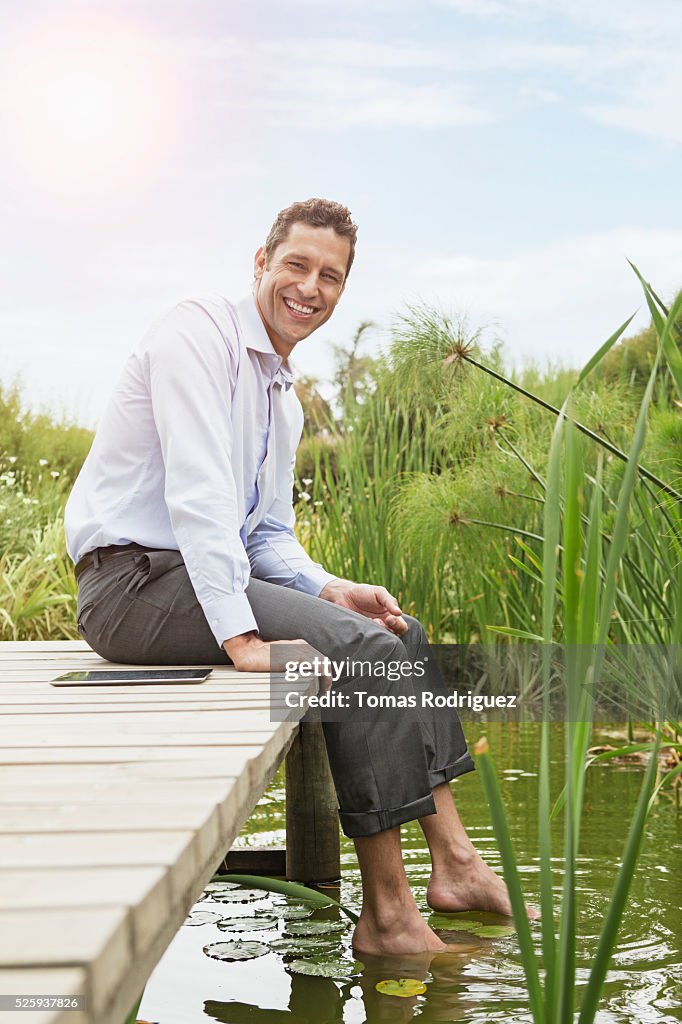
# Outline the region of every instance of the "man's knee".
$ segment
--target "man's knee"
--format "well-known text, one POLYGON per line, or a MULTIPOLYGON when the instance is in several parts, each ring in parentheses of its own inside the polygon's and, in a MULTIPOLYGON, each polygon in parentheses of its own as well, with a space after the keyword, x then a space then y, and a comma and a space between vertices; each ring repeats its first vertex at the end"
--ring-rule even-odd
POLYGON ((403 639, 406 644, 411 644, 425 642, 427 639, 426 631, 420 621, 416 618, 407 614, 403 614, 403 618, 408 626, 408 632, 404 635, 403 639))

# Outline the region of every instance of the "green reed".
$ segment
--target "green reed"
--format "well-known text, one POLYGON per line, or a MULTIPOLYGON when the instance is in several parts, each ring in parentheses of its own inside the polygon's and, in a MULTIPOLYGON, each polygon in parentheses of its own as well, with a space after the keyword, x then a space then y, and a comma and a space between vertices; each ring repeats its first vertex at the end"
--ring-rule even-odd
MULTIPOLYGON (((645 444, 647 419, 660 359, 665 357, 671 369, 676 365, 667 342, 680 304, 665 317, 653 317, 661 344, 641 403, 608 529, 605 523, 602 459, 592 482, 587 480, 573 412, 573 396, 570 392, 557 417, 550 448, 545 487, 542 569, 543 714, 538 807, 543 980, 532 940, 501 792, 486 739, 475 747, 509 889, 534 1020, 546 1024, 569 1024, 577 1011, 579 1024, 589 1024, 595 1017, 643 837, 647 812, 656 791, 660 732, 657 728, 636 808, 632 817, 589 976, 576 1008, 575 965, 577 943, 576 874, 584 800, 587 754, 592 734, 595 683, 599 678, 613 626, 613 616, 629 540, 634 496, 640 474, 639 460, 645 444), (558 611, 565 645, 565 779, 561 796, 564 825, 562 852, 564 874, 557 928, 554 903, 551 828, 549 690, 552 644, 555 640, 558 611)), ((578 379, 579 384, 599 361, 593 358, 578 379)), ((597 354, 601 359, 609 345, 597 354)))

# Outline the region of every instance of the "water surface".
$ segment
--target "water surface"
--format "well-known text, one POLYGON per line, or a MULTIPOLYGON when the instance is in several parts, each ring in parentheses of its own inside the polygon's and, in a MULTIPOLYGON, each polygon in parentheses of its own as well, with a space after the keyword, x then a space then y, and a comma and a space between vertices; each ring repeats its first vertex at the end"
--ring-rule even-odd
MULTIPOLYGON (((205 956, 203 946, 235 938, 267 942, 277 937, 286 924, 282 921, 272 930, 230 935, 213 924, 182 928, 148 982, 139 1017, 162 1024, 203 1024, 212 1020, 235 1024, 289 1024, 374 1021, 467 1022, 525 1022, 531 1020, 516 936, 485 940, 459 931, 446 937, 463 945, 457 955, 421 963, 365 962, 365 970, 347 981, 301 976, 286 969, 287 958, 275 951, 243 963, 224 963, 205 956), (401 999, 378 994, 376 981, 406 976, 426 982, 426 994, 401 999)), ((682 818, 671 794, 660 798, 650 817, 597 1020, 602 1024, 659 1024, 682 1020, 682 818)), ((579 936, 577 963, 579 985, 587 977, 627 830, 642 779, 642 766, 605 764, 588 770, 580 861, 578 866, 579 936)), ((514 845, 528 901, 538 902, 537 811, 537 772, 539 756, 539 726, 535 723, 491 724, 486 728, 511 819, 514 845)), ((456 802, 471 838, 492 867, 501 870, 481 783, 475 772, 453 783, 456 802)), ((240 836, 239 845, 285 845, 284 783, 281 769, 240 836)), ((420 907, 427 913, 424 896, 429 873, 428 851, 417 823, 403 826, 403 849, 407 873, 420 907)), ((342 838, 341 902, 359 912, 361 899, 360 880, 352 842, 342 838)), ((262 899, 238 906, 202 901, 193 909, 245 914, 271 909, 278 915, 278 899, 265 893, 262 899)), ((561 726, 554 727, 553 796, 560 792, 562 776, 561 726)), ((350 926, 340 938, 339 955, 350 958, 350 926)), ((562 881, 561 861, 557 855, 555 885, 558 906, 562 881)), ((312 919, 339 919, 336 911, 316 911, 312 919)), ((470 745, 481 730, 471 725, 466 729, 470 745)), ((561 841, 561 822, 554 829, 556 851, 561 841)), ((600 735, 594 741, 618 743, 613 735, 600 735)), ((533 932, 539 949, 539 928, 533 932)))

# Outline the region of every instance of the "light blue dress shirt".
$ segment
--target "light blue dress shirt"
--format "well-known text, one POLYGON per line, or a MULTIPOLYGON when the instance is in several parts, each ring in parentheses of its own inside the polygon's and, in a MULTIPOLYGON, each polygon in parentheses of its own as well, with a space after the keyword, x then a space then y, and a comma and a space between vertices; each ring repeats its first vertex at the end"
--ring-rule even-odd
POLYGON ((219 295, 185 300, 155 322, 128 360, 100 422, 94 441, 66 505, 65 520, 68 553, 75 562, 97 547, 135 542, 147 547, 180 550, 200 604, 219 645, 233 636, 258 628, 245 592, 250 576, 317 596, 333 576, 311 560, 295 537, 292 497, 295 454, 303 426, 303 411, 294 389, 291 369, 274 350, 251 295, 234 304, 219 295))

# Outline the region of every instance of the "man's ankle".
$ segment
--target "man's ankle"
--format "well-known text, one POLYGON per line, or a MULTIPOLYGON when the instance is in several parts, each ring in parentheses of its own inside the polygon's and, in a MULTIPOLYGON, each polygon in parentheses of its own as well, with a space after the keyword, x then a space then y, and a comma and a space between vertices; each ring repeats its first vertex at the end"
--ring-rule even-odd
POLYGON ((404 923, 414 917, 420 917, 419 912, 413 897, 411 893, 400 897, 392 897, 377 903, 365 901, 361 914, 366 917, 369 924, 378 931, 388 931, 394 928, 398 921, 404 923))
POLYGON ((435 876, 452 874, 453 870, 460 872, 472 867, 478 857, 476 849, 471 845, 452 841, 445 850, 439 850, 436 856, 432 855, 432 878, 435 876))

